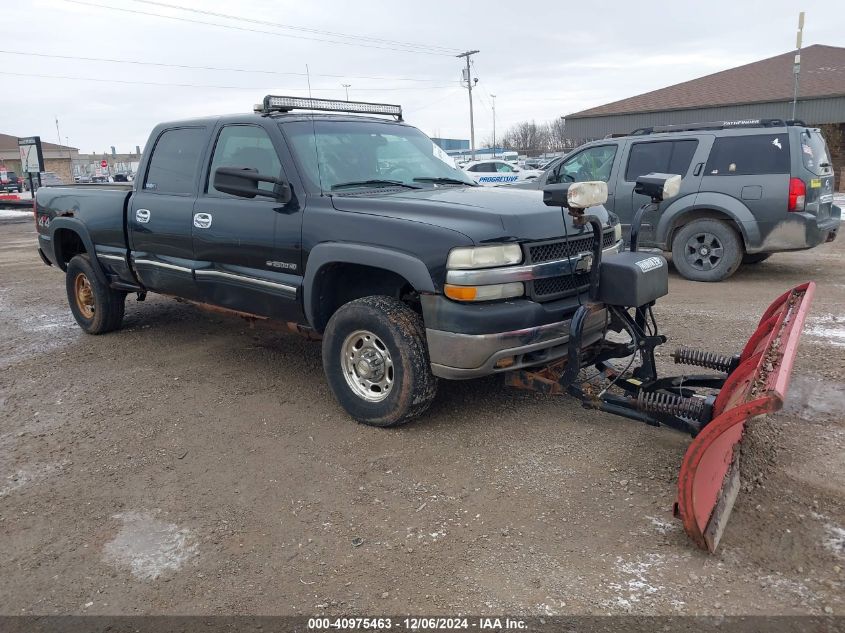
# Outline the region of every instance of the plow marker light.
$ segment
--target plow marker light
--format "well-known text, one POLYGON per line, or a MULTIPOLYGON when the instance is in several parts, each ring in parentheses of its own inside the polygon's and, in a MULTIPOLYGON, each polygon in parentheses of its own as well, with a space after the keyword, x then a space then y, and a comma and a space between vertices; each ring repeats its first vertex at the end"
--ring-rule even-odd
POLYGON ((739 490, 739 448, 747 420, 780 410, 784 402, 803 326, 814 294, 815 283, 807 282, 788 291, 772 303, 762 316, 757 328, 744 347, 737 367, 726 380, 714 404, 714 417, 694 439, 685 454, 679 476, 675 514, 682 520, 685 531, 697 545, 712 552, 716 550, 739 490))

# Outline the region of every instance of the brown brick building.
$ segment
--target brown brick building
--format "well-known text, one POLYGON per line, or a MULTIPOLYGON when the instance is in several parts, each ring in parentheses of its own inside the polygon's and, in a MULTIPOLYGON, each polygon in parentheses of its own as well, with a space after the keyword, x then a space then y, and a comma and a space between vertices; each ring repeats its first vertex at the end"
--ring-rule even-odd
MULTIPOLYGON (((791 119, 794 83, 793 64, 795 51, 780 55, 565 116, 567 137, 586 141, 650 126, 729 120, 773 118, 791 119)), ((814 127, 821 128, 828 144, 839 191, 845 191, 845 48, 820 45, 812 45, 802 50, 799 80, 799 93, 795 117, 814 127)))
MULTIPOLYGON (((79 153, 77 148, 45 142, 42 138, 42 147, 45 166, 45 171, 53 172, 66 183, 73 183, 73 161, 78 158, 79 153)), ((17 136, 0 133, 0 169, 4 166, 6 170, 13 171, 22 177, 21 164, 17 136)))

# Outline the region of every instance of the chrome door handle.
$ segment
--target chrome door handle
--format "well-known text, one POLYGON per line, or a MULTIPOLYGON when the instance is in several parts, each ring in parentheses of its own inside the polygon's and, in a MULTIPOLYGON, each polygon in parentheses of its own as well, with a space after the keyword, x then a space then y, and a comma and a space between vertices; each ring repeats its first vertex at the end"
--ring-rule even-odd
POLYGON ((137 209, 135 215, 137 223, 148 223, 150 219, 151 214, 148 209, 137 209))
POLYGON ((212 215, 209 213, 195 213, 194 216, 193 223, 196 228, 205 229, 210 228, 212 221, 212 215))

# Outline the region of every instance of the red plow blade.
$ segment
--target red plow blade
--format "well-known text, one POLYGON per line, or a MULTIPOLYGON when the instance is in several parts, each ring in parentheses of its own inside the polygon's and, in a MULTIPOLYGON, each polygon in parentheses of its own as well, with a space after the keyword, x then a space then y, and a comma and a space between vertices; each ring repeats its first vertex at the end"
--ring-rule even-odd
POLYGON ((695 438, 686 452, 680 472, 675 512, 682 520, 686 533, 702 548, 715 552, 739 490, 739 445, 742 440, 746 422, 755 417, 774 412, 782 408, 792 371, 798 344, 815 289, 814 282, 807 282, 788 291, 772 303, 763 315, 757 328, 743 348, 739 364, 725 382, 714 404, 714 417, 695 438))

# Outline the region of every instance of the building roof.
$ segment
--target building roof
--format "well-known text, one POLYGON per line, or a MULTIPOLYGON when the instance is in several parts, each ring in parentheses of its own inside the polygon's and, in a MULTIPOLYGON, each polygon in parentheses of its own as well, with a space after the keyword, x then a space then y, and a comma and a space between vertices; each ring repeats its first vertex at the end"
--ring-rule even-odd
MULTIPOLYGON (((744 104, 766 102, 791 101, 793 97, 793 63, 795 51, 790 52, 678 84, 568 115, 566 118, 576 118, 744 104)), ((812 45, 801 50, 801 65, 799 99, 839 96, 845 96, 845 48, 821 45, 812 45)))
MULTIPOLYGON (((18 151, 18 139, 19 137, 11 135, 0 133, 0 151, 18 151)), ((55 144, 42 140, 42 149, 51 151, 62 150, 77 150, 77 148, 55 144)))

